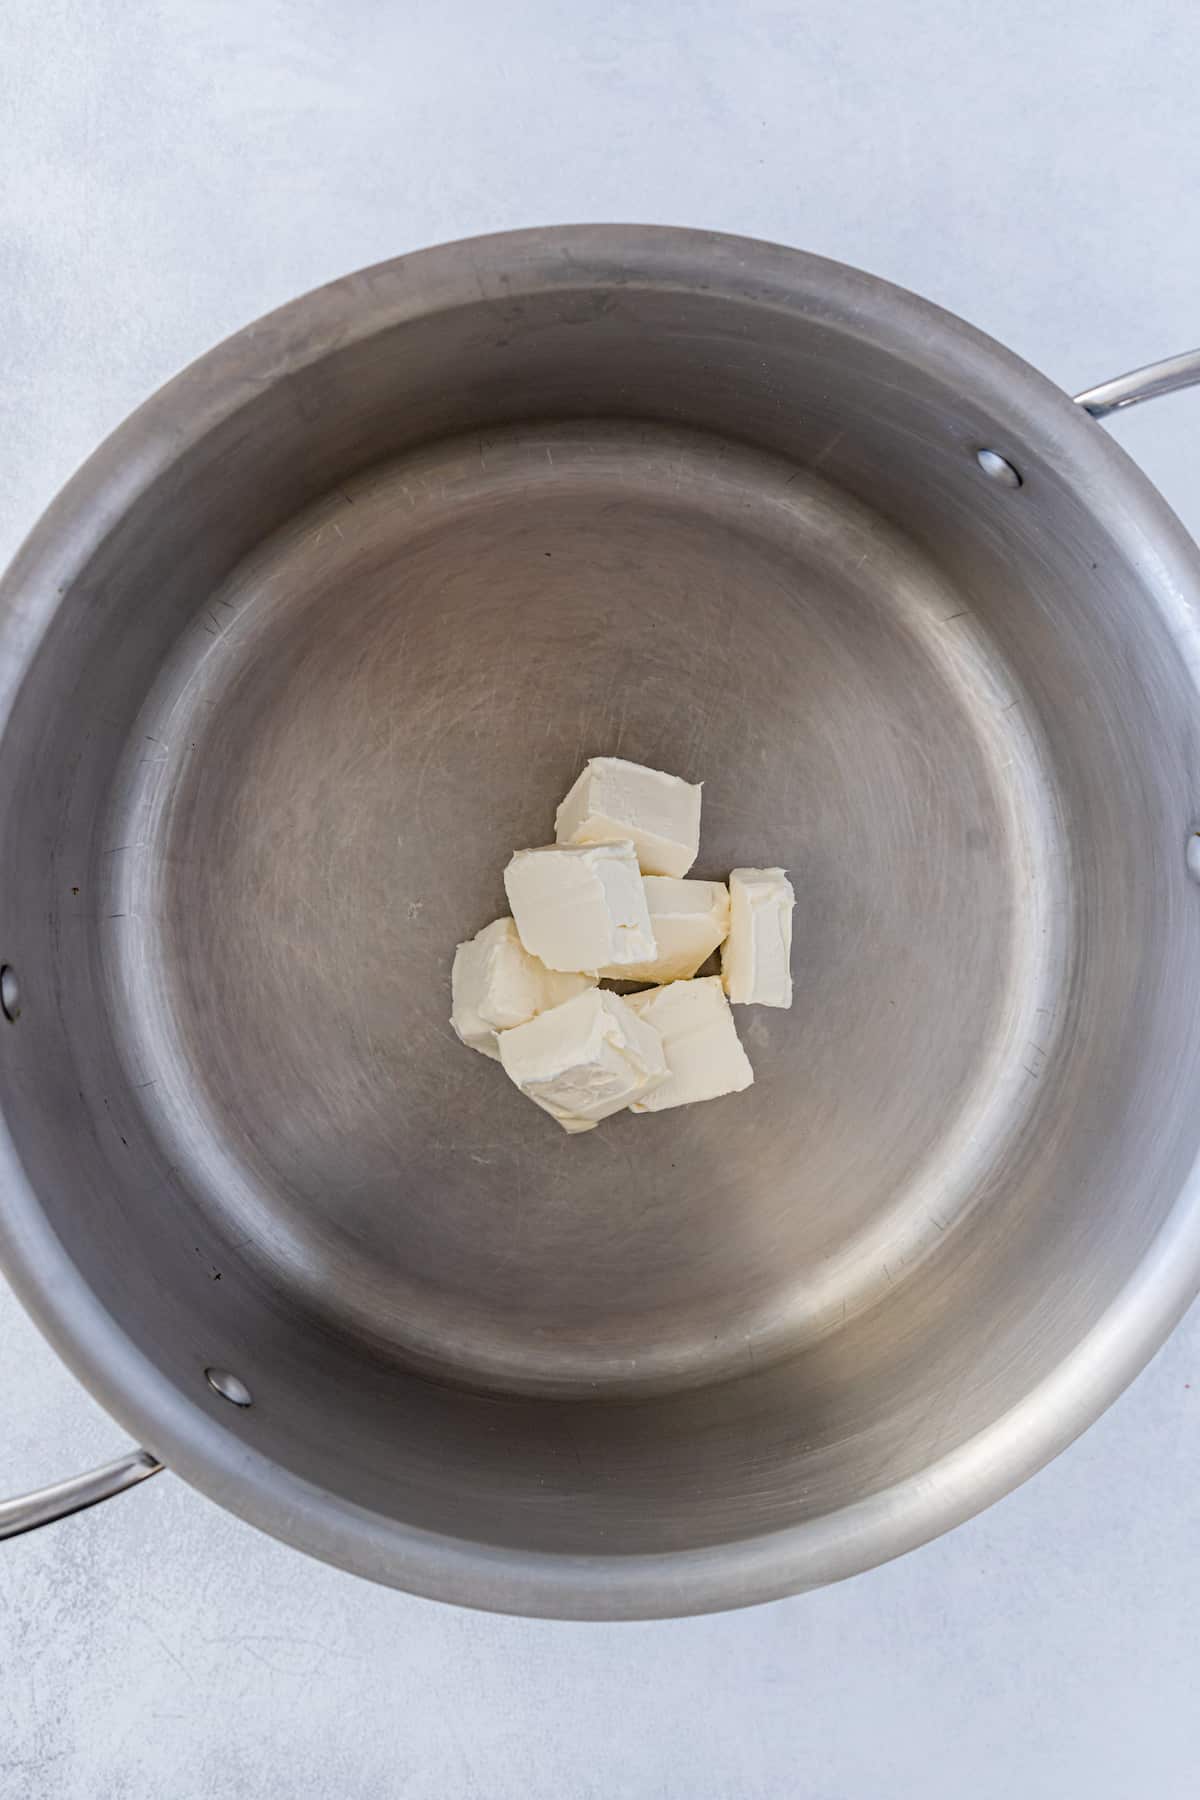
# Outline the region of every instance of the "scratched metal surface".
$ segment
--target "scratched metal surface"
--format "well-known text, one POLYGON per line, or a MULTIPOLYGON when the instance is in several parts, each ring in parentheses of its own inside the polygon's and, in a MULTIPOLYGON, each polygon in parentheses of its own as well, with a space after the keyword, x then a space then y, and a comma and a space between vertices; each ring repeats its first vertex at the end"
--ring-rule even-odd
POLYGON ((1025 822, 1012 818, 1011 766, 1034 756, 1011 681, 975 639, 956 590, 900 535, 816 477, 705 434, 593 423, 495 431, 433 448, 342 488, 254 556, 198 616, 142 710, 113 832, 111 904, 127 1052, 181 1182, 332 1322, 352 1318, 373 1344, 470 1382, 553 1392, 645 1392, 750 1372, 862 1313, 948 1232, 1004 1138, 1019 1131, 1053 1029, 1049 934, 1025 822), (753 1094, 692 1113, 683 1130, 623 1117, 583 1150, 527 1113, 497 1070, 462 1054, 446 1027, 447 962, 454 944, 506 909, 499 875, 513 847, 550 837, 554 799, 598 746, 705 782, 701 875, 776 856, 795 873, 802 929, 794 1010, 749 1009, 739 1022, 759 1072, 753 1094), (896 1082, 896 1040, 923 1069, 922 1082, 896 1082), (947 954, 948 914, 960 921, 962 954, 947 954))
MULTIPOLYGON (((934 8, 907 44, 840 43, 833 27, 795 42, 753 8, 736 61, 714 15, 669 23, 649 47, 621 21, 568 40, 547 17, 504 35, 519 87, 555 59, 554 98, 577 154, 569 171, 541 154, 546 126, 509 134, 486 102, 433 174, 418 152, 429 107, 447 105, 451 46, 481 28, 471 9, 453 9, 397 64, 353 21, 337 42, 296 13, 270 36, 217 6, 96 30, 79 6, 46 21, 19 20, 16 69, 19 260, 7 260, 21 304, 8 391, 14 471, 5 510, 8 548, 82 453, 152 385, 219 334, 294 290, 395 248, 400 189, 407 243, 535 216, 628 213, 627 150, 613 155, 611 113, 647 138, 637 177, 648 215, 705 217, 870 262, 979 318, 1074 387, 1190 338, 1196 249, 1165 229, 1173 188, 1195 178, 1169 121, 1190 80, 1174 8, 1156 9, 1156 30, 1127 42, 1115 16, 1089 37, 1095 8, 1024 22, 1026 41, 1010 40, 1011 8, 985 46, 968 49, 964 23, 934 8), (1120 268, 1107 257, 1113 162, 1156 170, 1129 229, 1135 254, 1120 268), (305 186, 305 229, 288 198, 300 166, 274 135, 300 120, 327 145, 321 191, 305 186), (898 121, 906 205, 888 209, 862 174, 898 121), (1030 30, 1038 37, 1035 84, 1054 100, 1016 145, 1007 110, 1028 79, 1030 30), (1126 92, 1132 65, 1148 101, 1117 141, 1093 102, 1107 86, 1126 92), (931 96, 922 70, 931 33, 961 75, 931 96), (964 181, 989 227, 942 229, 964 181), (158 253, 131 267, 124 234, 96 228, 135 219, 158 253), (186 233, 198 223, 227 256, 197 270, 186 233), (1053 183, 1025 181, 1026 152, 1071 188, 1066 219, 1053 183), (404 178, 380 175, 376 133, 393 134, 404 178), (800 158, 823 179, 798 195, 786 172, 800 158), (337 202, 358 168, 374 171, 352 207, 337 202), (744 155, 757 129, 769 167, 744 155)), ((132 1502, 11 1548, 5 1559, 5 1775, 16 1794, 230 1794, 280 1779, 305 1792, 774 1792, 802 1766, 831 1795, 920 1778, 930 1793, 1008 1793, 1015 1769, 1028 1792, 1189 1794, 1195 1562, 1186 1508, 1195 1458, 1194 1321, 1119 1408, 1051 1471, 980 1522, 864 1582, 740 1617, 624 1630, 545 1627, 438 1610, 304 1564, 182 1489, 158 1482, 132 1502), (1131 1658, 1148 1678, 1129 1690, 1131 1658)), ((13 1308, 3 1315, 16 1485, 62 1471, 61 1447, 92 1460, 121 1441, 13 1308)), ((1122 429, 1192 526, 1198 522, 1185 456, 1193 417, 1182 404, 1122 429)))

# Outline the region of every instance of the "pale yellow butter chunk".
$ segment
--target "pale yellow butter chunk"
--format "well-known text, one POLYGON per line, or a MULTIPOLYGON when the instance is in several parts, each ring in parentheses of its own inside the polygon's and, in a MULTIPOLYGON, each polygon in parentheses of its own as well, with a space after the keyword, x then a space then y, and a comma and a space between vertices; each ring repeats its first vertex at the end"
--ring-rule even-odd
POLYGON ((558 844, 582 844, 618 840, 632 841, 643 874, 679 877, 685 876, 698 855, 702 787, 665 773, 615 757, 592 757, 558 808, 554 831, 558 844))
POLYGON ((730 899, 725 883, 647 875, 642 880, 656 947, 655 957, 648 962, 625 966, 607 966, 599 971, 603 978, 665 983, 690 978, 723 942, 729 929, 730 899))
POLYGON ((669 1078, 662 1040, 653 1025, 641 1019, 621 997, 597 987, 499 1036, 499 1053, 503 1067, 517 1087, 570 1133, 588 1130, 607 1117, 646 1096, 669 1078))
POLYGON ((628 1004, 641 1020, 656 1027, 661 1037, 669 1073, 667 1081, 630 1103, 634 1113, 661 1111, 742 1091, 754 1082, 753 1070, 741 1043, 720 978, 715 976, 694 980, 683 980, 627 997, 628 1004))
POLYGON ((594 985, 594 978, 582 974, 551 971, 524 948, 512 918, 503 918, 493 922, 456 949, 452 970, 452 1027, 463 1043, 499 1060, 498 1033, 520 1025, 594 985))
POLYGON ((722 952, 722 976, 727 996, 734 1003, 789 1007, 793 1001, 790 965, 794 892, 783 868, 740 868, 732 871, 729 880, 730 902, 730 928, 722 952))
POLYGON ((601 967, 634 965, 654 959, 656 947, 638 864, 631 841, 565 847, 557 845, 515 852, 504 872, 504 882, 514 920, 524 948, 552 970, 595 974, 601 967))

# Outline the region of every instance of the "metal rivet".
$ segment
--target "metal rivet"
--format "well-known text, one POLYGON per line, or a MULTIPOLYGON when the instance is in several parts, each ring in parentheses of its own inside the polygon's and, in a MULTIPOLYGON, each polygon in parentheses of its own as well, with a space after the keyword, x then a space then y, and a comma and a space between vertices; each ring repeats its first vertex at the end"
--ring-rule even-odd
POLYGON ((1012 489, 1016 489, 1022 486, 1022 477, 1014 465, 996 452, 986 448, 976 451, 976 459, 981 470, 991 479, 1012 489))
POLYGON ((0 1009, 10 1022, 15 1022, 20 1016, 21 1009, 19 985, 13 968, 5 963, 0 969, 0 1009))
POLYGON ((228 1371, 214 1367, 207 1367, 204 1372, 210 1387, 223 1398, 240 1407, 250 1407, 253 1403, 253 1397, 248 1387, 240 1378, 228 1371))
POLYGON ((1200 882, 1200 830, 1193 830, 1189 835, 1186 846, 1186 861, 1188 872, 1194 880, 1200 882))

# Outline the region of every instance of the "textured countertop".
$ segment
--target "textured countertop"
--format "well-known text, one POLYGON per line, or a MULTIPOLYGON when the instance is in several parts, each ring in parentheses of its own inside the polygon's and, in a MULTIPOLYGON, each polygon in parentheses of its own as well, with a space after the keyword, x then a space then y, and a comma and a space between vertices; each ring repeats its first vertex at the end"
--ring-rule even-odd
MULTIPOLYGON (((440 239, 531 222, 617 218, 704 225, 783 240, 869 268, 962 312, 1073 390, 1200 341, 1200 133, 1196 126, 1200 39, 1189 0, 862 3, 740 1, 388 5, 379 0, 171 0, 130 8, 92 0, 7 0, 0 77, 0 562, 98 438, 179 366, 258 313, 342 271, 440 239)), ((736 1615, 643 1626, 572 1626, 475 1616, 369 1587, 257 1535, 166 1475, 110 1505, 0 1548, 0 1795, 5 1800, 510 1800, 867 1800, 920 1793, 924 1800, 1191 1800, 1197 1791, 1196 1696, 1200 1689, 1200 1313, 1195 1308, 1163 1353, 1089 1435, 1031 1483, 975 1522, 906 1559, 833 1590, 736 1615)), ((15 1491, 108 1458, 125 1443, 0 1288, 0 1490, 15 1491)), ((1116 433, 1200 536, 1200 391, 1119 420, 1116 433)))

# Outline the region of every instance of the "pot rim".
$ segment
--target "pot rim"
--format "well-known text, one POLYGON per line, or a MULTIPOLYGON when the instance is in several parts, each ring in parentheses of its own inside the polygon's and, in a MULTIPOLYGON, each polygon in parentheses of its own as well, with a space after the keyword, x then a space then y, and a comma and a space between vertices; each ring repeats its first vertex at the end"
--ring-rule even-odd
MULTIPOLYGON (((252 1448, 236 1415, 222 1420, 176 1387, 140 1350, 88 1287, 37 1201, 6 1126, 0 1119, 0 1259, 19 1297, 67 1365, 120 1423, 189 1484, 273 1536, 348 1570, 420 1595, 497 1611, 548 1617, 610 1619, 674 1616, 750 1604, 848 1577, 915 1547, 975 1514, 1047 1463, 1101 1413, 1157 1350, 1200 1289, 1200 1160, 1192 1169, 1146 1256, 1103 1317, 1056 1370, 999 1419, 926 1470, 834 1513, 732 1544, 657 1555, 583 1556, 522 1552, 440 1536, 370 1512, 294 1475, 252 1448)), ((263 389, 340 347, 423 314, 550 286, 564 291, 632 279, 642 286, 687 288, 818 317, 864 342, 893 350, 1035 439, 1078 493, 1103 516, 1110 534, 1152 592, 1200 693, 1200 553, 1155 488, 1094 421, 1038 371, 951 313, 871 275, 783 246, 706 231, 605 223, 536 229, 466 239, 369 267, 295 299, 209 351, 149 399, 88 459, 37 524, 0 585, 0 745, 14 698, 63 597, 121 514, 197 441, 263 389)))

